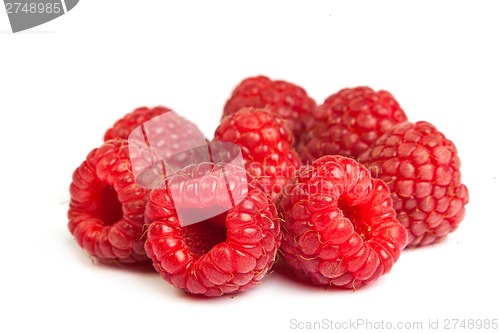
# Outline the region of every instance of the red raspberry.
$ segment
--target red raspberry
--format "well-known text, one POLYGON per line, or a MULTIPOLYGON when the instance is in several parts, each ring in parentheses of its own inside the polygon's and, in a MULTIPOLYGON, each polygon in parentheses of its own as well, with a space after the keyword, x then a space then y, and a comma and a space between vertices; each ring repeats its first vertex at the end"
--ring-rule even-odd
POLYGON ((313 117, 303 138, 297 149, 304 163, 310 163, 321 156, 337 154, 356 158, 384 133, 396 124, 407 120, 406 115, 392 95, 388 92, 383 90, 376 92, 367 86, 348 89, 344 89, 326 99, 324 103, 313 112, 313 117))
POLYGON ((158 106, 153 108, 141 107, 126 115, 115 123, 113 127, 106 132, 104 139, 108 140, 116 138, 120 138, 136 141, 146 149, 153 149, 155 156, 159 159, 168 160, 169 166, 172 170, 180 169, 195 162, 192 153, 198 147, 206 147, 206 140, 204 136, 197 126, 179 115, 175 112, 163 106, 158 106))
POLYGON ((141 187, 135 183, 129 156, 129 149, 138 149, 123 139, 117 139, 105 142, 101 147, 91 151, 84 162, 74 171, 73 178, 70 188, 71 199, 68 214, 69 221, 68 226, 71 233, 79 245, 90 255, 104 262, 134 263, 147 260, 144 248, 144 210, 149 191, 141 187))
POLYGON ((295 138, 297 144, 305 130, 306 122, 316 105, 315 101, 309 97, 304 89, 294 84, 280 80, 273 81, 267 77, 262 76, 248 78, 242 81, 234 90, 231 97, 225 104, 223 116, 232 114, 244 107, 266 108, 285 119, 295 138))
POLYGON ((152 108, 144 107, 137 108, 120 119, 110 128, 106 132, 104 137, 104 141, 106 141, 117 138, 128 139, 131 132, 136 128, 146 122, 158 116, 172 111, 172 110, 162 106, 157 106, 152 108))
POLYGON ((409 233, 409 246, 421 246, 434 243, 456 229, 465 216, 465 206, 468 202, 468 191, 466 186, 461 183, 460 162, 455 145, 449 140, 431 124, 427 122, 406 122, 398 125, 379 138, 371 148, 360 156, 360 161, 364 163, 374 176, 384 180, 389 186, 399 221, 405 226, 409 233))
POLYGON ((286 263, 293 269, 298 276, 319 285, 330 285, 348 288, 358 288, 389 272, 393 265, 398 259, 407 241, 407 233, 403 226, 397 221, 387 185, 379 179, 372 179, 368 170, 351 158, 329 155, 318 159, 312 165, 302 167, 297 173, 286 188, 284 196, 278 206, 278 210, 283 216, 281 249, 286 263))
POLYGON ((275 116, 265 109, 242 108, 235 113, 225 117, 215 132, 214 141, 235 143, 241 147, 243 157, 245 161, 245 166, 252 176, 256 177, 258 181, 264 188, 266 193, 270 195, 274 202, 288 181, 300 166, 300 160, 292 145, 293 139, 290 131, 281 118, 275 116))
POLYGON ((116 122, 113 127, 107 130, 104 139, 105 141, 116 138, 129 139, 130 134, 141 125, 143 125, 145 134, 148 136, 149 143, 157 150, 162 150, 162 155, 169 156, 179 153, 185 149, 189 149, 200 146, 205 145, 205 140, 203 135, 196 125, 180 116, 175 112, 163 106, 158 106, 153 108, 142 107, 136 109, 116 122))
POLYGON ((175 286, 191 293, 215 296, 249 289, 263 279, 274 262, 280 238, 279 225, 275 206, 257 184, 253 183, 244 169, 222 163, 216 164, 205 162, 182 169, 166 180, 169 188, 160 188, 153 190, 145 212, 151 221, 145 246, 147 255, 153 260, 153 265, 165 280, 175 286), (219 206, 225 199, 226 190, 231 192, 233 197, 239 197, 243 200, 224 213, 195 224, 182 227, 178 214, 181 208, 191 216, 205 213, 219 206), (181 200, 174 200, 173 192, 181 195, 181 200), (209 194, 215 188, 215 194, 209 194))

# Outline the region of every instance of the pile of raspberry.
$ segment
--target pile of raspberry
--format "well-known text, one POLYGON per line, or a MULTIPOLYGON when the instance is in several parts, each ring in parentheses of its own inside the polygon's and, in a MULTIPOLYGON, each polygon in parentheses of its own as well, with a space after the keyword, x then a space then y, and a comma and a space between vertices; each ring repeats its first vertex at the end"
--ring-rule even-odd
POLYGON ((261 283, 275 265, 282 265, 301 279, 317 285, 341 288, 357 289, 377 279, 391 270, 405 248, 427 246, 437 242, 456 229, 464 218, 468 195, 467 187, 461 183, 460 162, 455 145, 433 125, 425 121, 411 122, 394 97, 387 91, 375 91, 368 87, 346 88, 330 96, 319 106, 299 85, 258 75, 239 82, 224 106, 222 118, 211 141, 207 140, 194 124, 165 106, 139 108, 126 115, 105 132, 103 144, 90 152, 74 173, 70 189, 69 230, 80 247, 90 256, 100 262, 125 266, 135 264, 152 265, 168 283, 189 293, 216 296, 247 290, 261 283))

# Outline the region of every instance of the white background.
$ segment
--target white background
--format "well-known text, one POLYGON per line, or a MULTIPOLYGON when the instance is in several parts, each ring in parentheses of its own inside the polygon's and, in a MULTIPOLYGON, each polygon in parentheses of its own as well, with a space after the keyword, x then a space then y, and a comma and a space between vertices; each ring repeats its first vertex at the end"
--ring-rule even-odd
POLYGON ((374 322, 423 321, 425 329, 429 319, 499 319, 498 252, 499 218, 498 125, 495 116, 500 112, 499 7, 495 1, 375 1, 252 1, 245 4, 214 1, 181 1, 173 5, 163 1, 83 1, 61 18, 22 33, 11 34, 6 13, 0 12, 0 198, 1 219, 0 332, 168 332, 201 330, 211 332, 295 332, 289 321, 344 321, 366 319, 374 322), (462 161, 463 180, 471 192, 466 217, 459 229, 437 246, 404 252, 393 271, 368 287, 355 292, 318 289, 275 272, 253 291, 216 299, 190 297, 167 284, 154 272, 110 267, 93 263, 78 247, 65 227, 71 174, 91 149, 100 145, 104 131, 120 117, 138 106, 164 104, 196 123, 210 139, 232 88, 244 77, 261 74, 301 84, 318 102, 342 88, 363 85, 391 91, 413 121, 429 120, 456 143, 462 161))

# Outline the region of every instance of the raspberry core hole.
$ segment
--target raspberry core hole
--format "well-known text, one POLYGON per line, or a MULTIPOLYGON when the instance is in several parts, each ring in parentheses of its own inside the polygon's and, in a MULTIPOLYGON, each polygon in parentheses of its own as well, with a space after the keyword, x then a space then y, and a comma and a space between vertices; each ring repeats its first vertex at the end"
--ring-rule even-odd
POLYGON ((366 211, 364 206, 356 205, 351 205, 347 203, 344 199, 340 198, 338 203, 338 207, 342 210, 344 216, 350 221, 354 228, 354 231, 365 241, 369 240, 371 232, 371 227, 365 222, 371 217, 367 216, 366 211))
POLYGON ((111 185, 105 185, 99 194, 98 205, 96 212, 96 216, 103 221, 103 225, 111 225, 117 222, 122 218, 123 214, 122 210, 122 206, 118 198, 117 193, 111 185))
POLYGON ((225 241, 227 237, 227 229, 225 223, 227 215, 227 212, 221 214, 197 223, 183 227, 183 236, 188 248, 193 255, 198 258, 207 253, 216 245, 225 241))

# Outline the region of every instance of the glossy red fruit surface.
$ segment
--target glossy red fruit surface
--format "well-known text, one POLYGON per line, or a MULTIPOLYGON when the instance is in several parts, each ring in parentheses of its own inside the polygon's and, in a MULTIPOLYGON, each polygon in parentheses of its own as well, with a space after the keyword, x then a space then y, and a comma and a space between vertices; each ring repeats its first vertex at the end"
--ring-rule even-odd
POLYGON ((407 234, 405 228, 397 221, 388 187, 383 181, 372 178, 366 168, 351 158, 329 155, 318 159, 312 165, 301 168, 286 189, 284 197, 278 205, 278 210, 283 217, 281 251, 286 262, 298 276, 315 284, 352 288, 359 288, 389 272, 407 243, 407 234))

